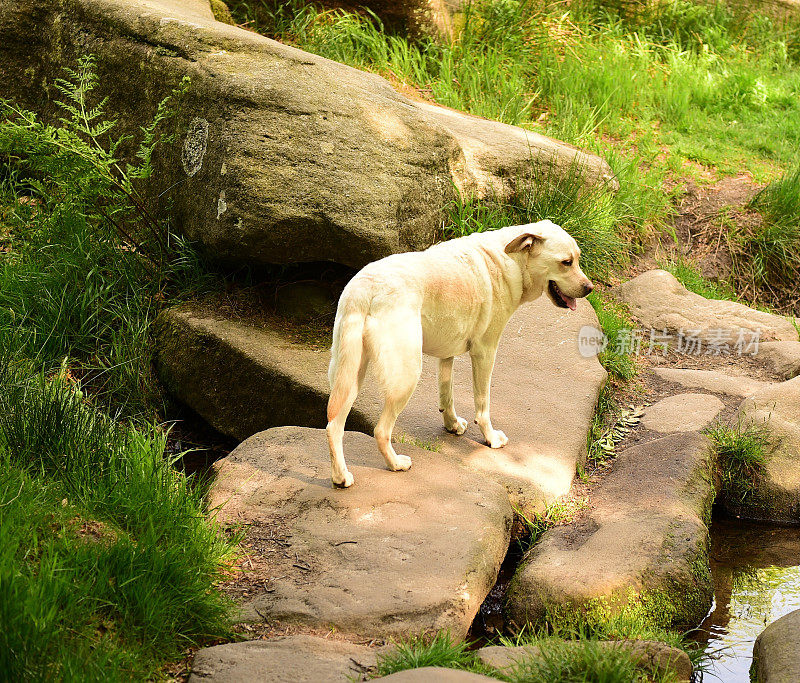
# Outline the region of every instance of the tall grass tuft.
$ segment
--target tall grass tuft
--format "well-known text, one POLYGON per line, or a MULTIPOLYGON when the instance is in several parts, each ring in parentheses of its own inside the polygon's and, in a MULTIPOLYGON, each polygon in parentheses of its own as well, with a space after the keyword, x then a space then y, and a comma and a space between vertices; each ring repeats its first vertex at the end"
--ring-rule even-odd
POLYGON ((755 491, 767 464, 769 451, 774 447, 775 443, 765 424, 745 423, 741 419, 734 425, 719 424, 706 431, 714 445, 719 461, 722 480, 722 489, 727 497, 733 501, 740 503, 750 498, 755 491))
POLYGON ((752 280, 756 286, 771 286, 781 289, 788 286, 794 289, 794 285, 800 277, 800 163, 797 163, 779 179, 769 184, 754 197, 750 206, 761 214, 763 221, 740 236, 737 246, 743 253, 737 264, 752 280))
POLYGON ((474 664, 474 653, 470 651, 469 643, 455 639, 446 631, 441 631, 430 637, 420 636, 402 640, 386 653, 378 658, 377 668, 379 676, 387 676, 402 670, 426 667, 440 667, 445 668, 468 669, 474 664))
MULTIPOLYGON (((0 610, 4 627, 0 632, 0 669, 12 680, 79 677, 83 680, 120 680, 151 676, 162 658, 179 656, 186 646, 229 633, 229 603, 213 586, 220 577, 221 564, 233 551, 204 518, 202 489, 174 469, 164 455, 166 436, 161 430, 142 431, 120 424, 87 405, 79 389, 65 376, 48 377, 8 352, 0 361, 0 610)), ((4 349, 14 348, 14 341, 3 337, 4 349)))

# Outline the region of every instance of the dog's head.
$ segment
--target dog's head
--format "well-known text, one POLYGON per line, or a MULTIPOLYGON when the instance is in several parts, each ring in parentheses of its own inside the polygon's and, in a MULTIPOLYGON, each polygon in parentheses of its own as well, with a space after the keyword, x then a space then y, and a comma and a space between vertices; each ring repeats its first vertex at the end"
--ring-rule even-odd
POLYGON ((580 249, 574 239, 559 226, 547 220, 536 223, 517 227, 519 233, 505 245, 505 252, 510 255, 518 254, 523 257, 523 284, 529 298, 536 298, 545 290, 555 306, 576 310, 576 299, 587 296, 593 289, 593 285, 580 268, 580 249))

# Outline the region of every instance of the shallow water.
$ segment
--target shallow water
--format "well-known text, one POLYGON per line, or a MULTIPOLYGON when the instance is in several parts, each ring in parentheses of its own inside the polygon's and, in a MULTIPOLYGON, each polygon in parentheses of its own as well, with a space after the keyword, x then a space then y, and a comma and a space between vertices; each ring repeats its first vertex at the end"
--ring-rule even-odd
POLYGON ((754 641, 766 626, 787 613, 800 608, 800 527, 781 527, 725 518, 713 520, 711 528, 711 566, 715 589, 715 601, 712 610, 700 626, 694 638, 706 646, 706 670, 702 683, 748 683, 754 641))

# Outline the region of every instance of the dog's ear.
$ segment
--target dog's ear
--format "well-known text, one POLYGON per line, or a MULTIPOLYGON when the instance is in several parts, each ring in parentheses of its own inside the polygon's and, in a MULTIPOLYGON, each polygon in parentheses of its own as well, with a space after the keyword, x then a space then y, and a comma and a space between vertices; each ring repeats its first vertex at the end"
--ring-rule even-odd
POLYGON ((524 233, 509 242, 505 248, 505 253, 509 254, 517 252, 529 251, 529 255, 536 255, 541 251, 544 240, 542 236, 531 233, 524 233))

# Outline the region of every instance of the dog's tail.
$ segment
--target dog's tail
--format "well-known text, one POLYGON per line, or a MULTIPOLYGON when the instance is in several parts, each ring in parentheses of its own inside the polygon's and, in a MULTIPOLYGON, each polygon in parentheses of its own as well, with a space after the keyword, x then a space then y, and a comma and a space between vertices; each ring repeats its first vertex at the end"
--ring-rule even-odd
POLYGON ((369 310, 369 298, 356 291, 349 291, 346 287, 340 300, 334 326, 329 371, 329 378, 331 390, 327 408, 327 419, 330 424, 344 408, 348 413, 357 392, 364 351, 364 330, 366 317, 369 310))

